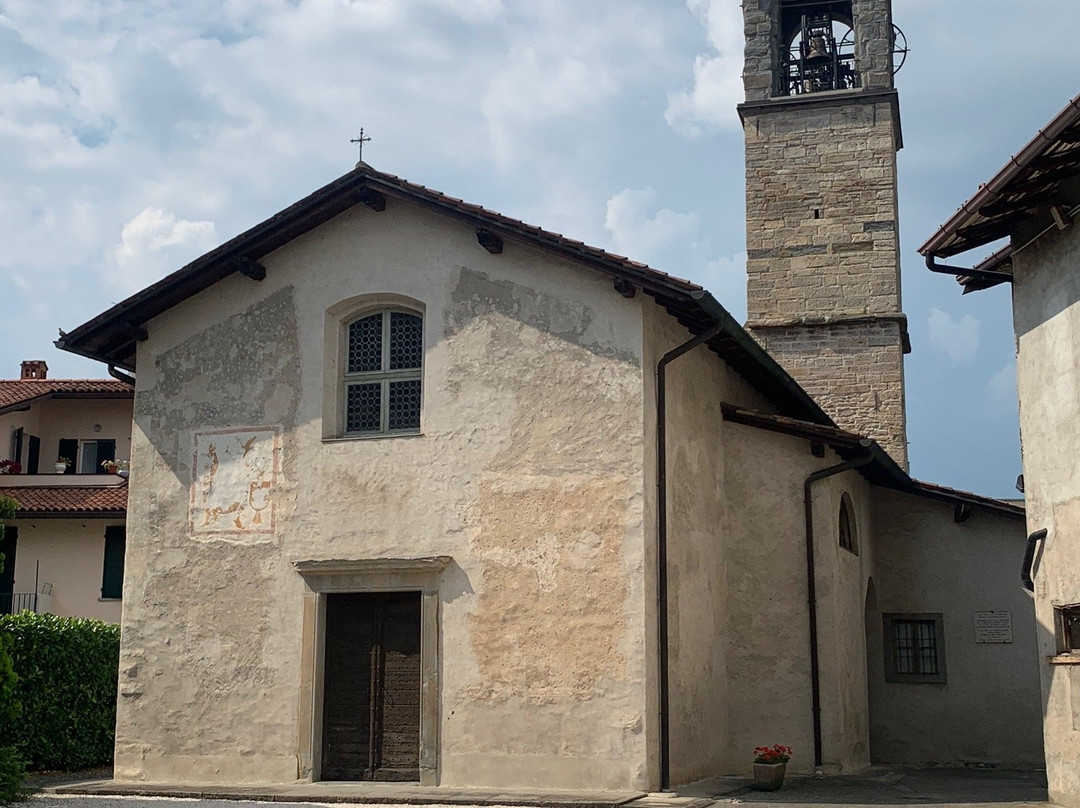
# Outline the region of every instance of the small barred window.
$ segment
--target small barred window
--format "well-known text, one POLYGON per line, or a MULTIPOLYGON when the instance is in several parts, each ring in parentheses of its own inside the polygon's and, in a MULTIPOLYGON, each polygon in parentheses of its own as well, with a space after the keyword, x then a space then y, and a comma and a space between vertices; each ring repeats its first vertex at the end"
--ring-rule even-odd
POLYGON ((362 435, 416 433, 420 428, 423 344, 423 320, 418 314, 397 310, 387 310, 357 318, 348 325, 344 382, 344 430, 347 435, 362 435))
POLYGON ((942 614, 883 614, 885 657, 885 678, 887 682, 907 682, 942 683, 946 682, 943 625, 942 614))

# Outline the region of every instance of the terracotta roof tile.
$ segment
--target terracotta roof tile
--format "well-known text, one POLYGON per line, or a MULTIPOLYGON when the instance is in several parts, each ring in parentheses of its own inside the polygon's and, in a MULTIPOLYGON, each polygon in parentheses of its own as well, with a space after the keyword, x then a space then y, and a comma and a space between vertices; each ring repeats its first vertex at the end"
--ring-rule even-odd
POLYGON ((0 410, 22 405, 48 398, 129 398, 133 396, 133 390, 123 382, 113 380, 95 379, 74 379, 36 380, 0 380, 0 410))
POLYGON ((128 485, 124 483, 119 485, 97 486, 36 486, 0 488, 0 495, 13 498, 20 504, 15 518, 46 514, 74 516, 126 512, 128 485))

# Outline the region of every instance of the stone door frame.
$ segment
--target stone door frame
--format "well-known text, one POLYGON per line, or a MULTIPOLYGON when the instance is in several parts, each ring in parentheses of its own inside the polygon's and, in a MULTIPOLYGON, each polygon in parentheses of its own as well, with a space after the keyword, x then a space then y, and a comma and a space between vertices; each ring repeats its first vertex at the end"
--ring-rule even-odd
POLYGON ((421 595, 421 684, 419 769, 421 786, 438 786, 439 670, 439 586, 442 572, 453 559, 447 556, 421 558, 305 560, 292 563, 307 585, 304 595, 298 763, 300 780, 316 781, 321 775, 326 595, 336 593, 363 593, 397 591, 419 591, 421 595))

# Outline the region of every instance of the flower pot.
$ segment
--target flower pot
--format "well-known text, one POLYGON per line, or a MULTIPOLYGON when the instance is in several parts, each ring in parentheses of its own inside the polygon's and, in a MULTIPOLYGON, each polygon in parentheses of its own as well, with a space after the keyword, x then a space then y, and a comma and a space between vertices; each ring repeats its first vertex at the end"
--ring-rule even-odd
POLYGON ((58 474, 62 474, 66 473, 67 465, 63 463, 54 463, 54 473, 58 474))
POLYGON ((778 790, 782 786, 785 774, 786 763, 777 763, 773 764, 763 763, 753 763, 754 781, 754 786, 755 790, 770 791, 778 790))

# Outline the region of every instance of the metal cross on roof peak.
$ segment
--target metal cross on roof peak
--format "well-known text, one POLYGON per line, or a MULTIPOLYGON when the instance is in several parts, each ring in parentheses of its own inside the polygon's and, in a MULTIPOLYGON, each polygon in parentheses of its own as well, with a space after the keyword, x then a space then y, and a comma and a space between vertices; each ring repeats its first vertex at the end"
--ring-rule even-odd
POLYGON ((362 163, 362 152, 364 143, 372 141, 371 137, 365 137, 363 126, 359 131, 359 136, 350 140, 350 143, 358 144, 358 161, 362 163))

